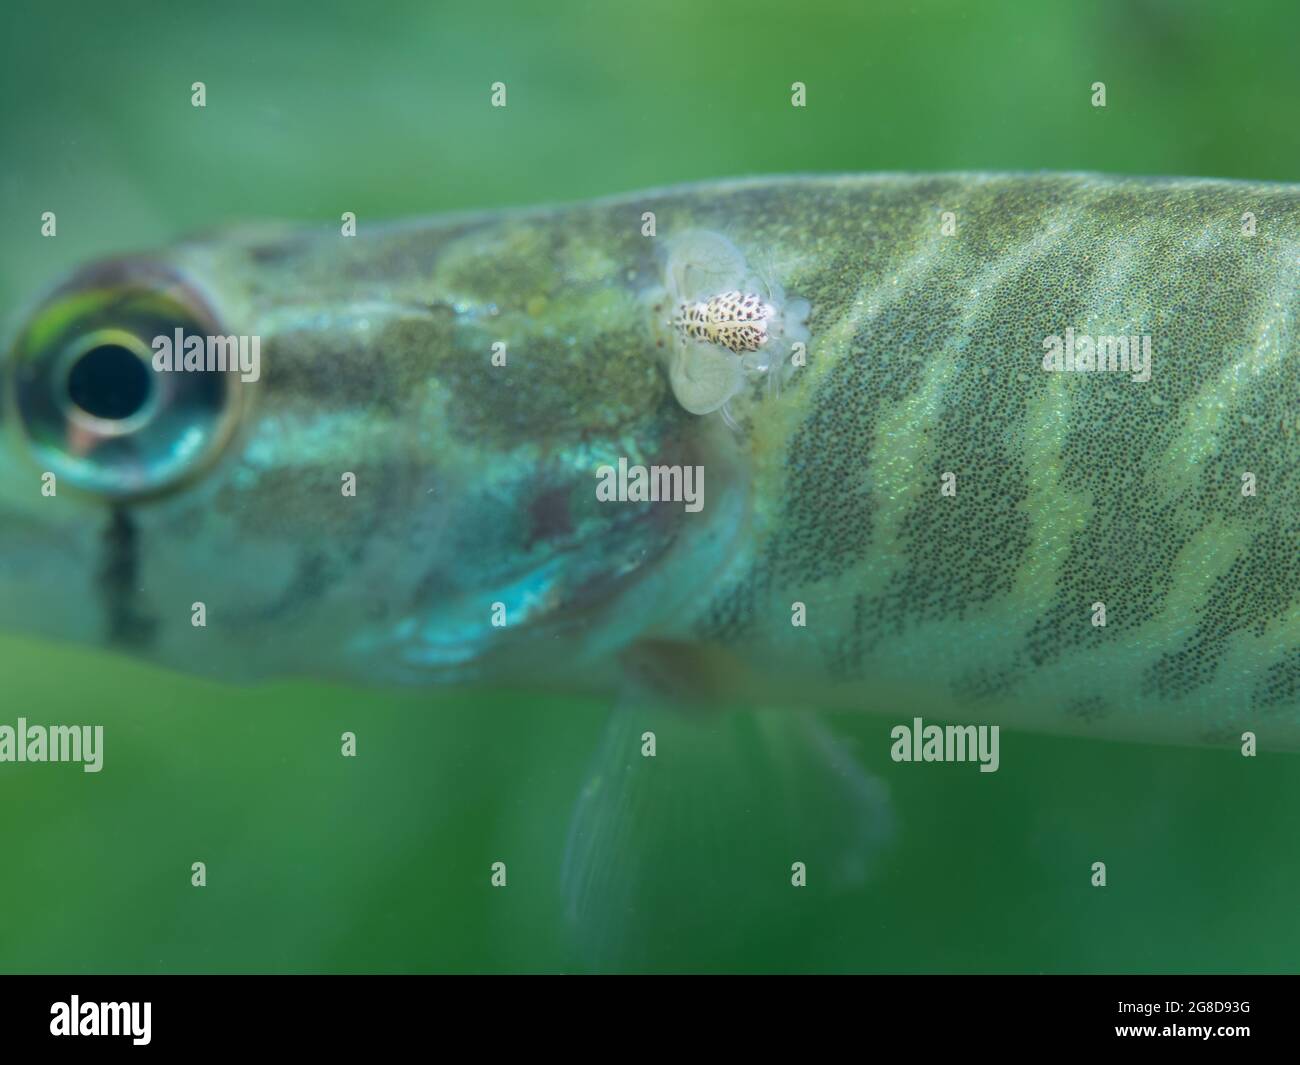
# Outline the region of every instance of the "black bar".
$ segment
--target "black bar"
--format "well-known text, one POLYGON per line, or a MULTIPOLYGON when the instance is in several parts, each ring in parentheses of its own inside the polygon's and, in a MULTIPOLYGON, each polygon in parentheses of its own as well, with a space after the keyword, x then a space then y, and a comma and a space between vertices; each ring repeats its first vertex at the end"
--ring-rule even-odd
POLYGON ((810 1049, 843 1040, 864 1055, 899 1043, 923 1053, 940 1047, 1055 1051, 1131 1045, 1140 1052, 1202 1045, 1224 1055, 1294 1046, 1297 978, 1289 976, 871 976, 792 979, 696 977, 719 987, 682 989, 681 981, 578 980, 426 976, 126 976, 0 977, 0 1025, 7 1061, 16 1050, 37 1053, 69 1047, 92 1053, 114 1043, 133 1052, 200 1050, 205 1053, 252 1050, 395 1051, 413 1043, 447 1050, 467 1040, 490 1057, 517 1038, 537 1054, 563 1045, 573 1049, 635 1045, 643 1037, 682 1048, 787 1038, 810 1049), (138 1004, 133 1019, 143 1023, 148 1002, 148 1043, 128 1035, 52 1035, 51 1025, 69 1018, 74 994, 85 1026, 128 1017, 121 1009, 103 1012, 98 1003, 138 1004))

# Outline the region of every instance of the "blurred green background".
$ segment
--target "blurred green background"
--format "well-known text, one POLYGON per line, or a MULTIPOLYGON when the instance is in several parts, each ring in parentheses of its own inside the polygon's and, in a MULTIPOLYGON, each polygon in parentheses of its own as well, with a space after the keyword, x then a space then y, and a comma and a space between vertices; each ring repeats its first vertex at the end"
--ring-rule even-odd
MULTIPOLYGON (((0 317, 9 325, 59 273, 94 255, 156 245, 192 229, 256 218, 335 219, 346 209, 366 219, 589 197, 682 181, 757 173, 873 170, 1074 169, 1296 181, 1300 176, 1300 7, 1291 2, 827 2, 457 3, 102 4, 54 2, 0 8, 0 317), (488 107, 489 85, 507 82, 509 107, 488 107), (58 212, 58 239, 38 235, 44 210, 58 212), (790 82, 807 83, 808 108, 789 107, 790 82), (207 109, 189 106, 194 80, 207 83, 207 109), (1088 103, 1096 80, 1108 87, 1104 111, 1088 103)), ((563 917, 558 875, 569 816, 606 718, 605 706, 516 692, 474 697, 288 684, 243 689, 216 685, 9 634, 0 639, 1 719, 105 724, 106 769, 0 764, 0 970, 20 972, 558 970, 590 966, 563 917), (491 890, 487 870, 498 857, 509 861, 510 887, 491 890), (341 731, 358 732, 360 757, 339 758, 341 731), (189 887, 191 861, 208 862, 209 887, 189 887)), ((968 766, 896 766, 888 760, 890 721, 839 717, 831 723, 893 791, 898 837, 860 891, 764 894, 762 914, 687 897, 621 916, 648 945, 627 967, 658 969, 958 971, 1295 971, 1300 950, 1297 762, 1290 758, 1004 734, 1001 771, 983 776, 968 766), (1108 862, 1110 887, 1088 887, 1089 864, 1108 862)), ((785 853, 772 855, 774 884, 789 876, 785 853)))

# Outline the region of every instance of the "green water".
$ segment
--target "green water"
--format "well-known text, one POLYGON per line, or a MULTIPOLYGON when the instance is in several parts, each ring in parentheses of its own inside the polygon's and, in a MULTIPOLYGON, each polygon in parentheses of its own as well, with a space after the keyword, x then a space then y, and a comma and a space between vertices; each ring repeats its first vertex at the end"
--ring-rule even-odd
MULTIPOLYGON (((575 199, 688 180, 782 171, 1054 168, 1286 180, 1300 179, 1300 10, 1292 3, 713 3, 560 3, 218 4, 203 12, 174 5, 8 4, 0 14, 0 312, 7 321, 60 272, 94 255, 159 244, 198 227, 256 218, 335 219, 347 209, 366 221, 451 209, 575 199), (508 83, 508 108, 487 107, 490 83, 508 83), (57 211, 58 239, 40 238, 39 216, 57 211), (808 108, 788 106, 793 80, 808 84, 808 108), (1107 109, 1088 106, 1095 80, 1107 83, 1107 109), (190 107, 190 84, 207 83, 208 107, 190 107)), ((558 873, 570 813, 607 715, 605 706, 519 692, 472 697, 289 684, 239 689, 167 674, 104 654, 31 642, 16 633, 0 638, 1 721, 102 722, 107 736, 104 771, 0 763, 0 971, 284 971, 556 970, 587 964, 563 915, 558 873), (489 887, 489 866, 507 859, 509 887, 489 887), (358 758, 339 757, 339 734, 357 732, 358 758), (191 861, 207 862, 208 887, 190 887, 191 861)), ((767 896, 760 920, 738 902, 686 895, 625 916, 651 946, 637 966, 661 969, 960 971, 1296 970, 1300 946, 1295 758, 1004 734, 999 772, 891 763, 887 720, 840 716, 833 728, 891 789, 899 830, 866 886, 838 895, 819 886, 767 896), (1090 888, 1089 866, 1105 860, 1109 886, 1090 888)), ((762 825, 731 825, 762 854, 762 825)), ((771 854, 773 884, 788 876, 789 854, 771 854)))

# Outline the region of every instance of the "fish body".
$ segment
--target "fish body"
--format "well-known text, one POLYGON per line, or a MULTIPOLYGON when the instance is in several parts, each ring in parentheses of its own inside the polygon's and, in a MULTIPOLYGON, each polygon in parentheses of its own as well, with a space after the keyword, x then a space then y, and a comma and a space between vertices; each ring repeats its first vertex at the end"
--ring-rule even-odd
POLYGON ((569 206, 360 227, 353 239, 331 229, 239 230, 91 266, 68 279, 19 325, 5 361, 0 409, 0 625, 125 649, 155 662, 234 680, 300 674, 369 682, 530 685, 613 692, 634 675, 684 700, 822 706, 1170 742, 1231 742, 1249 728, 1279 747, 1300 744, 1300 186, 1200 180, 964 174, 776 178, 688 186, 569 206), (714 233, 806 307, 806 360, 783 365, 779 392, 748 376, 728 397, 729 418, 688 410, 674 390, 683 360, 738 357, 718 334, 675 347, 673 242, 714 233), (87 335, 150 337, 177 329, 260 338, 259 379, 175 375, 152 421, 119 435, 63 402, 63 366, 87 335), (701 471, 704 506, 598 499, 599 470, 621 466, 701 471))

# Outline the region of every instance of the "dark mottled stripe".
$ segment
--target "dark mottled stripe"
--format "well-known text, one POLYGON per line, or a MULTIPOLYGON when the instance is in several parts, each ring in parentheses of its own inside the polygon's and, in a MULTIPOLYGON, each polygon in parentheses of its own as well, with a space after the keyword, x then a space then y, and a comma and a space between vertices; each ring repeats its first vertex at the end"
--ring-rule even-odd
POLYGON ((136 649, 146 648, 155 640, 158 620, 141 605, 138 592, 140 561, 140 550, 136 526, 129 513, 124 508, 114 508, 110 513, 103 535, 101 564, 98 573, 98 588, 105 620, 106 637, 109 643, 136 649))

